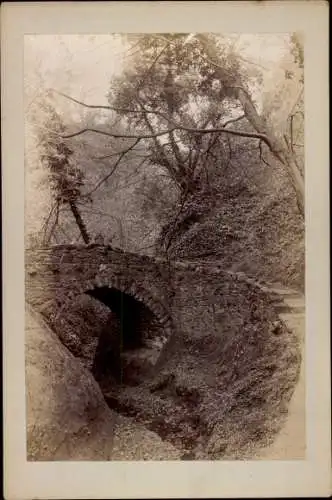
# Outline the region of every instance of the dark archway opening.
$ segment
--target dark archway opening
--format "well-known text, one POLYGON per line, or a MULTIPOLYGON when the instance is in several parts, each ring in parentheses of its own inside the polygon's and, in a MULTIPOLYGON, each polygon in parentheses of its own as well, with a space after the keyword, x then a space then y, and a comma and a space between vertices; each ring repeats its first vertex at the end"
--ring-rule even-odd
POLYGON ((110 315, 108 321, 101 331, 97 347, 92 370, 95 378, 102 385, 114 382, 122 384, 135 385, 141 382, 152 369, 160 353, 163 343, 161 339, 166 340, 164 329, 153 312, 141 302, 134 297, 115 288, 99 287, 86 293, 101 302, 110 309, 110 315))

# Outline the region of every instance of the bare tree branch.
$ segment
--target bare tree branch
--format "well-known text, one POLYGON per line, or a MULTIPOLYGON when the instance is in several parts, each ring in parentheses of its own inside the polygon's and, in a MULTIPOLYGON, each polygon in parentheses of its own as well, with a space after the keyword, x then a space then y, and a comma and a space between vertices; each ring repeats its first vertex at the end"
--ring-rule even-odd
POLYGON ((120 155, 124 155, 135 148, 135 146, 139 143, 141 139, 136 139, 132 145, 126 149, 125 149, 121 151, 117 152, 102 156, 96 157, 91 158, 97 160, 102 160, 116 156, 120 155))
MULTIPOLYGON (((144 78, 143 79, 140 83, 140 86, 138 87, 142 87, 144 84, 148 75, 151 71, 155 65, 158 60, 170 44, 169 40, 168 42, 167 40, 165 45, 157 55, 149 67, 144 74, 144 78)), ((139 92, 139 89, 138 90, 139 92)))
POLYGON ((290 118, 290 145, 292 152, 294 152, 293 145, 293 120, 295 115, 291 115, 290 118))
POLYGON ((58 201, 57 200, 55 211, 55 218, 49 233, 47 240, 47 244, 49 244, 51 240, 54 235, 54 232, 58 224, 59 218, 59 212, 60 206, 58 201))
POLYGON ((57 210, 57 209, 59 202, 57 199, 53 204, 51 208, 47 217, 42 226, 41 231, 43 234, 42 240, 43 244, 46 242, 46 237, 48 226, 49 224, 54 211, 57 210))
POLYGON ((176 225, 183 209, 189 193, 189 185, 188 183, 186 190, 183 195, 181 204, 180 205, 178 212, 177 212, 175 217, 173 220, 173 224, 171 230, 167 233, 168 241, 166 245, 166 254, 167 254, 170 247, 172 241, 175 235, 176 225))
POLYGON ((296 99, 291 111, 290 110, 290 115, 292 115, 302 96, 303 94, 304 88, 303 85, 300 89, 299 93, 296 99))
POLYGON ((224 127, 228 126, 230 123, 234 123, 239 121, 245 118, 246 118, 245 114, 243 114, 238 117, 230 119, 221 125, 224 127))
MULTIPOLYGON (((181 130, 193 133, 217 133, 222 132, 245 137, 261 139, 271 148, 268 138, 265 134, 254 134, 231 130, 224 130, 224 128, 231 123, 237 122, 246 117, 245 114, 229 120, 223 124, 223 128, 218 128, 206 129, 205 127, 196 129, 178 124, 172 119, 163 113, 155 110, 149 110, 140 102, 142 110, 135 110, 115 108, 109 106, 93 105, 89 105, 57 91, 53 91, 85 107, 97 109, 107 109, 119 112, 130 113, 144 114, 144 113, 157 115, 163 118, 173 126, 171 129, 149 135, 129 135, 113 133, 90 128, 85 128, 75 133, 61 136, 64 138, 69 138, 80 135, 86 132, 92 132, 116 138, 134 138, 147 139, 169 134, 177 130, 181 130)), ((242 89, 242 87, 237 87, 242 89)))
POLYGON ((237 131, 229 129, 221 128, 199 129, 191 128, 179 125, 175 125, 175 126, 169 129, 160 132, 156 132, 152 134, 143 134, 139 135, 135 134, 121 134, 112 132, 108 132, 92 128, 85 128, 78 131, 70 134, 60 135, 59 136, 66 139, 81 135, 85 133, 90 132, 116 138, 148 139, 160 137, 176 130, 181 130, 196 134, 221 133, 225 133, 231 135, 250 138, 259 139, 266 143, 271 150, 273 148, 269 139, 265 134, 257 133, 253 133, 237 131))
MULTIPOLYGON (((158 140, 155 136, 154 141, 155 147, 157 151, 161 156, 161 157, 164 161, 164 167, 166 167, 168 172, 169 172, 172 177, 175 184, 179 185, 179 181, 177 177, 177 173, 171 162, 170 162, 168 157, 162 146, 158 140)), ((144 113, 143 118, 145 123, 151 133, 155 133, 154 132, 151 122, 149 120, 148 116, 144 113)), ((144 108, 143 104, 138 100, 139 105, 144 108)))
POLYGON ((60 135, 61 137, 66 139, 78 136, 88 132, 90 132, 107 136, 115 138, 144 139, 148 139, 165 135, 169 134, 170 130, 175 130, 175 128, 169 129, 161 132, 157 132, 152 134, 145 134, 140 135, 134 134, 123 134, 108 132, 92 128, 87 127, 73 133, 64 135, 60 135))
MULTIPOLYGON (((91 190, 86 193, 83 194, 82 197, 88 197, 93 193, 104 183, 113 175, 126 153, 125 151, 124 153, 120 155, 120 156, 116 162, 113 166, 112 170, 97 183, 91 190)), ((140 164, 140 166, 146 161, 146 157, 140 164)))
MULTIPOLYGON (((108 105, 94 105, 83 102, 55 89, 50 89, 49 91, 57 94, 69 100, 86 108, 91 109, 95 109, 113 111, 119 113, 123 113, 142 114, 144 111, 137 109, 123 108, 119 108, 108 105)), ((144 109, 145 113, 155 114, 159 114, 159 112, 154 110, 150 110, 144 109)))
MULTIPOLYGON (((107 105, 90 105, 71 97, 66 94, 61 92, 54 89, 49 89, 50 92, 55 93, 75 103, 87 108, 92 109, 101 109, 119 112, 124 113, 139 113, 142 111, 137 110, 133 110, 127 109, 117 108, 107 105)), ((169 46, 170 42, 167 42, 166 44, 157 55, 150 66, 145 73, 144 78, 140 83, 140 88, 144 83, 144 82, 149 73, 153 68, 156 63, 168 46, 169 46)))
POLYGON ((260 156, 260 160, 266 165, 271 168, 271 165, 265 160, 263 156, 262 145, 262 141, 260 141, 259 144, 260 156))
MULTIPOLYGON (((69 100, 86 108, 93 109, 101 109, 113 111, 119 111, 107 105, 95 105, 87 104, 68 95, 55 89, 49 89, 49 92, 57 94, 69 100)), ((128 112, 130 111, 125 111, 128 112)))
POLYGON ((243 61, 249 64, 253 65, 262 69, 266 71, 269 71, 269 68, 261 64, 254 61, 252 61, 244 57, 238 53, 237 52, 237 57, 243 61))
POLYGON ((215 145, 218 139, 218 137, 217 135, 213 137, 210 140, 207 148, 204 152, 205 157, 202 168, 205 169, 206 173, 206 175, 208 175, 207 172, 207 168, 206 170, 208 160, 210 155, 212 155, 211 152, 212 149, 215 145))

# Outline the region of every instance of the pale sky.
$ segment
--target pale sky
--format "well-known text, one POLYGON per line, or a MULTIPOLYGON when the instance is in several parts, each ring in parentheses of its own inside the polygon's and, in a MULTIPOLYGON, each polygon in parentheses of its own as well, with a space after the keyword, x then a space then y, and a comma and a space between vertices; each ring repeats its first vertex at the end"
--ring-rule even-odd
MULTIPOLYGON (((120 38, 113 35, 103 35, 99 34, 94 36, 90 35, 26 35, 25 42, 26 87, 38 86, 32 72, 38 67, 46 85, 69 94, 78 99, 91 104, 106 104, 106 96, 112 76, 121 72, 127 54, 128 47, 123 44, 120 38)), ((277 65, 283 55, 285 47, 285 34, 241 34, 239 46, 242 50, 242 56, 272 69, 277 65)))
MULTIPOLYGON (((98 35, 94 36, 84 35, 29 35, 25 37, 25 104, 26 116, 41 88, 53 88, 88 104, 103 105, 107 104, 106 95, 109 89, 109 83, 113 76, 120 73, 128 55, 128 47, 124 45, 120 38, 113 35, 98 35)), ((270 83, 274 89, 274 71, 278 66, 284 52, 285 42, 285 36, 269 34, 265 35, 255 35, 243 34, 240 38, 242 56, 270 68, 270 83)), ((42 172, 35 167, 38 163, 38 152, 33 143, 29 150, 29 156, 27 164, 30 175, 26 177, 27 226, 32 233, 38 229, 42 219, 51 205, 50 194, 46 188, 41 193, 40 186, 42 172)), ((78 119, 79 115, 75 116, 76 110, 81 113, 84 108, 63 99, 63 105, 67 112, 69 108, 74 118, 78 119)))

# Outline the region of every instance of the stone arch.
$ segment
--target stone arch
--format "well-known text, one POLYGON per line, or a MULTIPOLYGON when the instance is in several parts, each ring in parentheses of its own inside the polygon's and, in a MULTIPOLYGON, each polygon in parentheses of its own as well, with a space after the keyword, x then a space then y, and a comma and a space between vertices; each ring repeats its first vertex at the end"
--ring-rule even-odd
POLYGON ((160 356, 161 352, 171 336, 172 330, 172 320, 169 312, 163 304, 140 285, 131 280, 115 277, 102 277, 98 276, 92 281, 85 284, 81 291, 106 305, 110 310, 110 320, 101 333, 94 363, 94 373, 97 379, 103 377, 105 372, 111 370, 114 365, 113 375, 121 370, 122 376, 135 382, 142 375, 154 367, 160 356), (120 304, 124 315, 120 318, 120 304), (152 337, 145 336, 147 330, 152 337))
POLYGON ((121 278, 108 278, 106 277, 102 278, 98 276, 94 280, 80 286, 79 292, 82 293, 88 294, 94 290, 102 288, 114 289, 131 296, 136 300, 152 311, 158 320, 164 327, 166 332, 170 335, 172 331, 172 321, 170 313, 162 303, 158 299, 154 297, 144 288, 140 285, 137 285, 135 281, 131 281, 121 278))

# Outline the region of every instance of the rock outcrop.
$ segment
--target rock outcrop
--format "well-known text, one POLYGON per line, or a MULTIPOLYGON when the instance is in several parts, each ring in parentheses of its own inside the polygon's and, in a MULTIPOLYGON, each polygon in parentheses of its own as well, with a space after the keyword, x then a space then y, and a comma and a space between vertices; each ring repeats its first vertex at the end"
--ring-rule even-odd
POLYGON ((27 305, 26 310, 26 393, 27 415, 27 458, 31 461, 76 460, 155 460, 180 458, 180 452, 172 445, 164 442, 154 433, 117 414, 108 407, 98 385, 89 372, 61 343, 55 333, 48 327, 40 316, 27 305))

